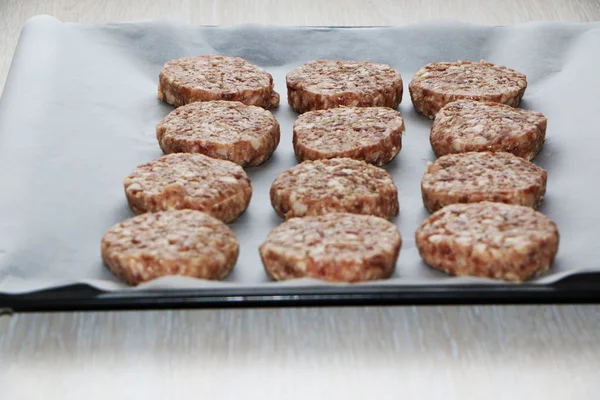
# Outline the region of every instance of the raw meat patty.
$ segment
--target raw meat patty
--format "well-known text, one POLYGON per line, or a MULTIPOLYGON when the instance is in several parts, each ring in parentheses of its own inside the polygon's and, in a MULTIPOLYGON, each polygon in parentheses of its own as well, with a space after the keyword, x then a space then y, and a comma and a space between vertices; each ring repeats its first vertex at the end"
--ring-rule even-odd
POLYGON ((431 129, 430 140, 435 155, 439 157, 448 154, 475 151, 504 151, 529 160, 535 157, 544 143, 547 121, 542 113, 511 107, 503 104, 491 102, 481 102, 469 100, 459 100, 447 104, 437 113, 431 129))
POLYGON ((247 207, 251 199, 252 191, 249 178, 241 167, 231 162, 211 158, 201 154, 179 153, 174 153, 138 166, 124 181, 125 193, 131 208, 136 214, 181 209, 192 209, 205 212, 225 222, 230 222, 236 219, 247 207))
POLYGON ((422 67, 415 75, 409 85, 409 91, 415 109, 422 115, 433 118, 442 107, 448 103, 461 99, 480 100, 496 102, 506 104, 514 107, 518 106, 527 86, 526 76, 518 72, 503 66, 496 65, 483 61, 477 62, 462 61, 454 62, 435 62, 422 67))
POLYGON ((558 250, 559 234, 555 223, 545 216, 529 207, 487 202, 469 204, 456 204, 448 206, 438 211, 425 220, 418 229, 415 236, 417 246, 421 256, 428 265, 454 275, 469 275, 520 282, 549 269, 558 250))
POLYGON ((280 174, 273 182, 270 192, 271 203, 278 214, 285 218, 311 216, 337 212, 343 212, 374 215, 380 217, 389 218, 398 214, 399 208, 397 189, 391 177, 386 171, 361 161, 345 158, 324 160, 306 161, 280 174))
POLYGON ((521 205, 536 208, 541 204, 546 189, 547 173, 544 169, 524 159, 505 152, 472 152, 443 156, 433 163, 429 163, 421 183, 423 201, 426 208, 432 212, 452 203, 472 203, 487 201, 521 205))
POLYGON ((233 268, 238 258, 239 244, 233 232, 223 223, 205 213, 193 210, 178 210, 144 214, 134 217, 115 225, 106 232, 101 242, 101 253, 104 262, 115 275, 130 285, 134 285, 168 275, 180 275, 198 278, 216 280, 224 278, 233 268))
POLYGON ((377 165, 382 165, 389 162, 397 155, 401 148, 402 133, 405 129, 403 120, 398 112, 390 108, 378 107, 343 107, 326 110, 319 110, 307 112, 299 116, 293 127, 293 143, 296 157, 299 161, 345 157, 364 161, 377 165))
POLYGON ((312 110, 336 108, 343 106, 374 107, 386 107, 395 108, 401 103, 403 84, 400 74, 389 66, 384 64, 376 64, 368 62, 319 60, 309 62, 289 72, 286 77, 289 104, 296 112, 301 113, 312 110))
POLYGON ((280 138, 280 126, 271 113, 259 107, 253 106, 248 106, 236 101, 210 101, 192 103, 175 109, 157 126, 156 133, 161 149, 167 154, 180 152, 199 153, 212 157, 231 161, 243 167, 256 166, 267 160, 278 146, 280 138))
POLYGON ((239 101, 245 104, 266 108, 277 107, 279 103, 279 96, 274 90, 274 85, 272 76, 257 66, 252 64, 241 58, 215 55, 203 55, 195 57, 183 57, 168 62, 164 65, 159 77, 158 98, 177 107, 190 103, 199 101, 222 100, 239 101))
POLYGON ((268 275, 275 280, 282 280, 306 277, 336 282, 356 282, 388 278, 394 271, 402 242, 398 229, 391 223, 379 217, 344 213, 336 213, 320 216, 290 219, 273 230, 259 249, 262 260, 268 275))

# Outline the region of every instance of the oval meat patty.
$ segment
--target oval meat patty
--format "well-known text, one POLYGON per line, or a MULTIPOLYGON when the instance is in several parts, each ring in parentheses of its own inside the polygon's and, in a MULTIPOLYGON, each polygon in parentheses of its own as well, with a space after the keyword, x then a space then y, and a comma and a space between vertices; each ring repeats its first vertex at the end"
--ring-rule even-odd
POLYGON ((191 210, 176 210, 140 215, 124 221, 110 228, 103 237, 101 245, 102 260, 115 275, 130 285, 134 285, 168 275, 181 275, 204 279, 218 280, 224 278, 233 268, 238 258, 239 244, 233 232, 222 222, 202 212, 191 210))
POLYGON ((319 110, 307 112, 299 116, 293 127, 293 143, 296 157, 299 161, 347 157, 364 161, 377 165, 382 165, 388 163, 397 155, 401 148, 401 140, 404 129, 404 122, 399 113, 393 109, 381 107, 343 107, 326 110, 319 110))
POLYGON ((431 129, 430 140, 435 155, 439 157, 447 154, 477 151, 504 151, 529 160, 535 157, 544 143, 547 121, 542 113, 512 107, 498 103, 466 100, 459 100, 447 104, 437 113, 431 129))
POLYGON ((473 152, 443 156, 429 165, 422 179, 421 186, 424 205, 431 213, 449 204, 458 203, 472 203, 484 201, 489 201, 521 205, 536 208, 541 204, 546 189, 547 173, 544 169, 522 158, 503 152, 473 152))
POLYGON ((277 121, 270 112, 258 107, 245 105, 236 101, 211 101, 192 103, 175 109, 157 126, 156 135, 161 148, 166 154, 179 152, 200 153, 212 157, 231 161, 243 167, 256 166, 267 160, 275 150, 279 143, 280 137, 280 127, 277 121))
POLYGON ((433 118, 442 107, 448 103, 461 99, 479 100, 496 102, 506 104, 514 107, 518 106, 527 86, 526 76, 518 72, 503 66, 496 65, 483 61, 477 62, 462 61, 454 62, 435 62, 422 67, 415 75, 409 85, 411 99, 416 110, 422 115, 433 118))
POLYGON ((559 234, 555 223, 540 213, 528 207, 498 203, 483 202, 471 204, 456 204, 448 206, 434 213, 421 224, 415 235, 416 243, 421 256, 428 265, 454 275, 468 275, 520 282, 549 269, 558 250, 559 234))
POLYGON ((270 190, 271 203, 278 214, 285 218, 299 217, 319 215, 336 212, 344 212, 360 214, 368 214, 386 218, 392 217, 398 214, 399 208, 397 189, 391 177, 386 171, 361 161, 345 158, 326 160, 306 161, 280 174, 274 181, 270 190))
POLYGON ((125 194, 131 208, 136 214, 181 209, 192 209, 205 212, 225 222, 230 222, 236 219, 247 207, 251 199, 252 191, 249 178, 241 167, 231 162, 211 158, 200 154, 176 153, 160 157, 155 160, 138 166, 124 181, 125 194))
POLYGON ((158 98, 177 107, 190 103, 199 101, 222 100, 239 101, 245 104, 266 108, 277 107, 279 103, 279 96, 274 90, 274 85, 272 76, 257 66, 252 64, 241 58, 216 55, 203 55, 195 57, 184 57, 169 61, 164 65, 159 77, 158 98))
POLYGON ((306 277, 336 282, 357 282, 388 278, 394 271, 402 242, 398 229, 391 223, 381 218, 370 216, 342 213, 336 213, 320 216, 290 219, 273 230, 259 249, 262 260, 268 275, 275 280, 282 280, 306 277))
POLYGON ((321 60, 309 62, 289 72, 286 77, 288 97, 288 103, 296 112, 301 113, 312 110, 336 108, 342 106, 375 107, 385 107, 396 108, 401 102, 403 86, 402 78, 398 72, 387 65, 368 62, 321 60))

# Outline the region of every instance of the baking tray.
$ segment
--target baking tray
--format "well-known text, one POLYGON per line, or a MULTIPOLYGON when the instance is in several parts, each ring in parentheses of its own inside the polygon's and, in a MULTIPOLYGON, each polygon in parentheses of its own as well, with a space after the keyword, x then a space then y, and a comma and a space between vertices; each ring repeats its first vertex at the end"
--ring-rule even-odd
POLYGON ((600 123, 596 121, 593 87, 598 86, 600 24, 565 24, 535 23, 509 27, 489 27, 449 22, 431 22, 403 27, 369 28, 292 28, 255 26, 198 27, 167 21, 124 23, 93 26, 65 23, 46 16, 31 19, 23 29, 0 105, 0 254, 0 310, 17 311, 335 305, 535 303, 587 303, 600 301, 600 248, 595 245, 600 214, 595 202, 600 163, 594 161, 600 123), (157 74, 164 62, 175 57, 209 53, 243 56, 272 73, 283 103, 274 113, 282 127, 282 141, 273 158, 261 167, 248 170, 255 191, 248 211, 231 225, 241 242, 240 261, 225 283, 178 277, 162 278, 134 288, 125 287, 102 266, 99 255, 99 238, 109 226, 132 215, 123 196, 122 180, 135 165, 160 156, 153 128, 171 109, 156 99, 157 74), (553 270, 528 283, 517 285, 470 277, 449 277, 422 264, 414 242, 414 230, 427 215, 420 200, 419 182, 427 162, 434 159, 428 141, 430 121, 415 114, 406 89, 414 71, 429 61, 458 59, 477 60, 483 58, 527 73, 529 84, 522 106, 544 112, 549 119, 547 144, 535 161, 549 171, 548 193, 541 210, 556 221, 561 231, 561 246, 553 270), (329 284, 312 280, 270 282, 263 271, 256 249, 273 227, 282 222, 270 207, 267 190, 276 174, 296 164, 291 145, 291 126, 296 116, 285 103, 285 73, 305 61, 318 58, 367 60, 388 63, 402 72, 406 91, 400 109, 407 127, 400 156, 386 167, 399 187, 400 217, 394 220, 405 239, 395 274, 390 280, 350 285, 329 284))

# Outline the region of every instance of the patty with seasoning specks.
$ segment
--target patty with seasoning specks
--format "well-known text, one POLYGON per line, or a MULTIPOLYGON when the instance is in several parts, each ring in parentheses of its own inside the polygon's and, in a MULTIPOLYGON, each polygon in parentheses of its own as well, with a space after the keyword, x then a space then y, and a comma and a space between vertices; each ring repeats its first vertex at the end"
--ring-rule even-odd
POLYGON ((521 205, 536 208, 541 204, 546 189, 547 173, 544 169, 524 159, 505 152, 471 152, 466 153, 446 155, 429 164, 421 182, 422 196, 425 207, 432 212, 453 203, 472 203, 484 201, 489 201, 521 205))
POLYGON ((203 55, 195 57, 182 57, 165 63, 159 76, 158 97, 161 100, 178 107, 192 102, 218 100, 239 101, 245 104, 266 108, 279 107, 279 95, 274 90, 274 85, 272 76, 257 66, 252 64, 241 58, 216 55, 203 55))
POLYGON ((268 159, 278 146, 280 138, 280 127, 277 121, 270 112, 255 106, 248 106, 236 101, 210 101, 193 103, 177 108, 170 113, 157 125, 156 134, 160 147, 166 154, 179 152, 200 153, 215 158, 231 161, 243 167, 258 166, 268 159))
POLYGON ((325 110, 319 110, 307 112, 299 116, 293 127, 293 144, 297 161, 337 158, 345 157, 365 161, 372 164, 381 165, 388 163, 396 156, 401 149, 402 144, 401 140, 404 129, 404 122, 399 113, 393 109, 381 107, 344 107, 325 110))
POLYGON ((467 100, 459 100, 447 104, 437 113, 431 129, 430 140, 435 155, 439 157, 447 154, 477 151, 504 151, 526 159, 531 160, 541 149, 545 139, 547 120, 542 113, 516 108, 498 103, 467 100))
POLYGON ((135 285, 164 276, 177 275, 214 280, 223 279, 233 268, 239 255, 239 244, 233 232, 223 223, 205 213, 193 210, 178 210, 153 213, 148 213, 131 218, 113 226, 104 235, 101 244, 101 252, 103 261, 118 278, 131 285, 135 285))
POLYGON ((451 102, 462 99, 489 101, 506 104, 514 107, 518 106, 527 86, 526 75, 505 67, 483 61, 477 62, 462 61, 452 62, 435 62, 427 65, 418 70, 409 85, 409 90, 412 102, 417 112, 432 119, 442 107, 451 102))
POLYGON ((125 193, 131 209, 137 214, 169 210, 186 209, 191 209, 205 212, 225 222, 230 222, 236 219, 247 207, 251 199, 252 191, 249 178, 240 166, 228 161, 211 158, 201 154, 181 153, 174 153, 138 166, 124 181, 125 193))
POLYGON ((373 215, 385 218, 390 218, 397 215, 399 211, 399 206, 397 189, 390 175, 384 170, 364 162, 347 158, 337 158, 325 160, 306 161, 280 174, 274 181, 270 190, 271 203, 278 214, 287 219, 294 217, 314 216, 337 212, 342 212, 373 215))
POLYGON ((259 249, 260 255, 267 273, 272 279, 281 280, 300 278, 312 278, 335 282, 357 282, 389 278, 393 274, 403 239, 396 226, 384 219, 372 216, 343 213, 335 213, 319 216, 290 219, 273 230, 259 249))
POLYGON ((288 73, 286 79, 289 105, 298 113, 314 110, 335 108, 343 106, 368 107, 385 107, 396 108, 400 103, 402 98, 403 84, 400 74, 388 65, 368 62, 325 60, 319 60, 306 63, 288 73))
POLYGON ((520 282, 549 269, 557 253, 559 244, 559 234, 556 224, 544 215, 528 207, 498 203, 483 202, 470 204, 455 204, 447 206, 433 214, 422 223, 415 235, 416 243, 422 258, 429 265, 453 275, 466 275, 491 278, 515 282, 520 282))

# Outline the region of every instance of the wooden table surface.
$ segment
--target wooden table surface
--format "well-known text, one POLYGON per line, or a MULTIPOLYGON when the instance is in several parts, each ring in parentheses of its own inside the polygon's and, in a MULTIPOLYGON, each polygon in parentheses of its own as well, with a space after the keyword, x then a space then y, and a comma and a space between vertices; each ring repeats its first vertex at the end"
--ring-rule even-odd
MULTIPOLYGON (((0 399, 203 398, 368 398, 395 399, 401 396, 438 399, 497 398, 600 399, 600 306, 419 307, 288 309, 220 310, 33 314, 0 317, 0 399)), ((0 5, 0 80, 2 88, 21 27, 26 19, 37 14, 49 14, 65 21, 94 23, 171 17, 197 24, 223 24, 258 23, 288 25, 396 25, 434 18, 453 19, 495 25, 520 23, 533 20, 581 22, 600 20, 599 0, 487 0, 385 0, 375 1, 345 0, 250 1, 220 0, 207 1, 39 0, 1 0, 0 5)))

